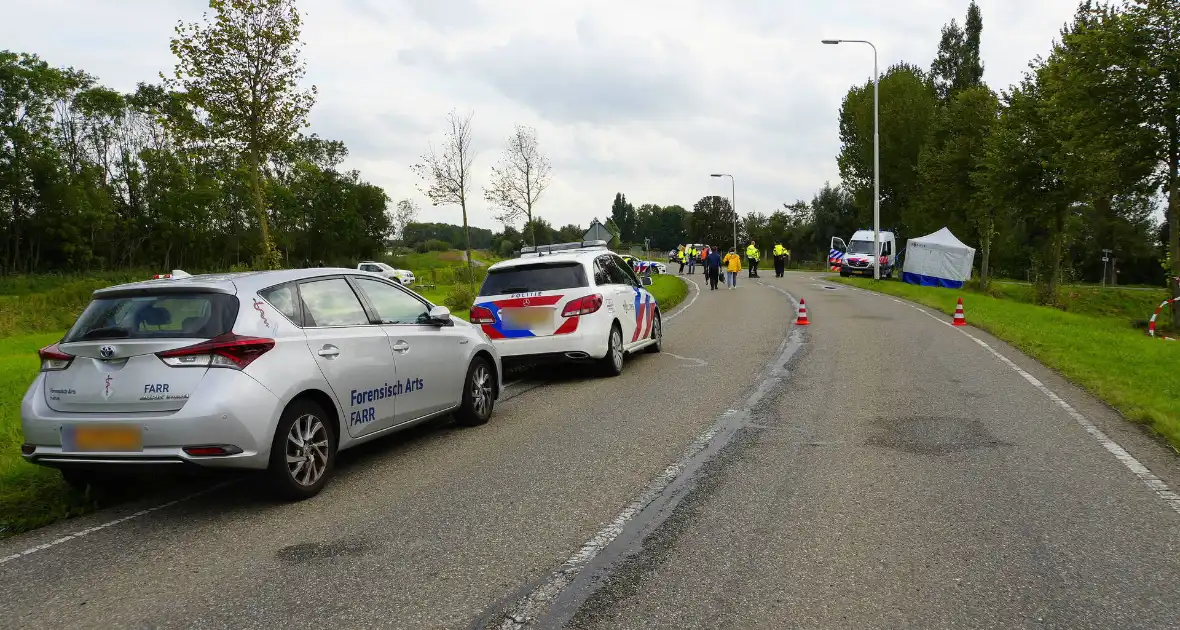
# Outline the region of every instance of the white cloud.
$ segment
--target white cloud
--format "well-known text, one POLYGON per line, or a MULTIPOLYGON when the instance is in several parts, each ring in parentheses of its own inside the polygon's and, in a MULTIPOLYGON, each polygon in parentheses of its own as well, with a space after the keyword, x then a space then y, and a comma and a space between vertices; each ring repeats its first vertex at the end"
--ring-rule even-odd
MULTIPOLYGON (((727 3, 698 0, 513 0, 303 0, 308 81, 319 86, 319 102, 312 114, 312 132, 346 142, 351 154, 346 164, 385 188, 392 199, 415 197, 433 220, 459 222, 458 208, 430 209, 409 169, 430 143, 440 141, 448 109, 474 110, 475 180, 469 214, 474 225, 496 227, 479 188, 515 123, 532 125, 554 164, 555 179, 539 210, 557 226, 606 216, 616 191, 634 202, 691 205, 704 194, 728 194, 728 183, 707 176, 720 169, 736 175, 738 210, 770 211, 797 198, 809 198, 826 180, 837 181, 838 107, 847 87, 871 77, 872 52, 863 45, 822 46, 824 37, 872 39, 880 51, 880 69, 902 60, 927 68, 936 50, 941 25, 953 18, 963 22, 966 0, 733 0, 727 3)), ((207 5, 200 0, 8 0, 0 38, 10 49, 38 54, 51 63, 85 69, 113 88, 127 91, 173 67, 167 43, 177 20, 197 20, 207 5)), ((980 0, 984 21, 983 50, 987 82, 999 89, 1017 81, 1032 57, 1044 54, 1077 5, 1073 0, 980 0)))

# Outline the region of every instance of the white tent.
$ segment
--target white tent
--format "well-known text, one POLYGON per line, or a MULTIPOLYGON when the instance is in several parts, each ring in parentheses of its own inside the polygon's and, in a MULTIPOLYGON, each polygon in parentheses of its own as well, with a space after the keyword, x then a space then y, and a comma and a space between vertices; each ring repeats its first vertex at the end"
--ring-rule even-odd
POLYGON ((957 239, 946 227, 934 233, 909 240, 906 246, 902 278, 907 283, 929 286, 938 286, 950 288, 960 288, 971 276, 975 249, 968 246, 957 239))

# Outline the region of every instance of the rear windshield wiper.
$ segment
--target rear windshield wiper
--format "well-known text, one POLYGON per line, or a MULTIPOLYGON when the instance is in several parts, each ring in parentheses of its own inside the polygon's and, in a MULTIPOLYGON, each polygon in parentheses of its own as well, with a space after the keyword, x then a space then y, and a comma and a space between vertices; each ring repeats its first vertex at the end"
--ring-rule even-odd
POLYGON ((92 329, 87 331, 78 338, 80 340, 86 340, 102 338, 125 338, 130 336, 130 331, 121 327, 104 327, 92 329))
POLYGON ((527 287, 504 287, 500 289, 500 294, 523 293, 532 291, 527 287))

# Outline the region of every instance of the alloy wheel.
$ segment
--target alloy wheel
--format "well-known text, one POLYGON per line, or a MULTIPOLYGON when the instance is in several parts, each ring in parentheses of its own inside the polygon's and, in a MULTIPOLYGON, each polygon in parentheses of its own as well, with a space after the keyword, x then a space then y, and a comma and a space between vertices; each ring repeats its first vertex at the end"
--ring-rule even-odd
POLYGON ((621 333, 616 329, 611 332, 612 350, 612 360, 616 370, 621 370, 624 358, 624 352, 621 333))
POLYGON ((471 386, 471 397, 473 409, 481 418, 487 416, 490 412, 491 403, 493 396, 491 376, 487 367, 482 363, 477 366, 472 375, 471 386))
POLYGON ((329 447, 328 432, 320 418, 311 414, 304 414, 296 419, 289 428, 286 444, 286 461, 291 479, 303 486, 311 486, 318 482, 327 469, 329 447))

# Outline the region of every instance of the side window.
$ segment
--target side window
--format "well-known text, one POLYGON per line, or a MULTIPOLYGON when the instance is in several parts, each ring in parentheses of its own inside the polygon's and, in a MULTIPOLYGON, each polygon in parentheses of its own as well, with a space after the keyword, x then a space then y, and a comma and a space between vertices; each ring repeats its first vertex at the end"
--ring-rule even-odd
POLYGON ((892 255, 892 251, 891 242, 885 242, 883 245, 883 255, 888 256, 892 255))
POLYGON ((331 279, 308 282, 300 285, 300 293, 311 320, 309 324, 315 326, 347 326, 366 325, 370 323, 360 301, 346 280, 342 278, 331 279))
POLYGON ((611 284, 612 282, 609 275, 605 269, 603 263, 603 257, 600 257, 595 260, 593 265, 594 279, 595 284, 599 286, 611 284))
POLYGON ((611 276, 615 283, 635 287, 641 286, 639 281, 631 267, 624 262, 618 257, 611 257, 613 264, 611 268, 611 276))
POLYGON ((384 282, 363 278, 356 278, 355 282, 376 310, 382 324, 412 324, 424 322, 428 314, 428 308, 423 303, 406 293, 384 282))
POLYGON ((302 324, 299 311, 298 292, 297 287, 293 284, 286 284, 260 291, 259 295, 274 308, 284 315, 290 321, 298 325, 302 324))

